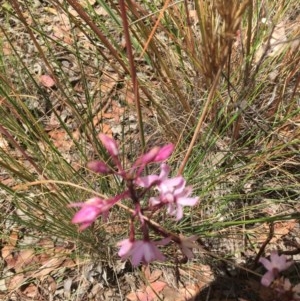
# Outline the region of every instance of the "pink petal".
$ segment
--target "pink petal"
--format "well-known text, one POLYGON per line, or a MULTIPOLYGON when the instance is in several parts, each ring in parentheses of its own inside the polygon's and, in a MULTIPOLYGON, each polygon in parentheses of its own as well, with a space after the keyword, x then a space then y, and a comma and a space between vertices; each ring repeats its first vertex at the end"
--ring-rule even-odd
POLYGON ((149 202, 151 206, 155 206, 161 203, 161 202, 160 198, 156 197, 151 197, 149 200, 149 202))
POLYGON ((277 251, 272 251, 270 257, 270 261, 274 266, 275 262, 276 264, 283 259, 286 259, 283 257, 279 258, 281 257, 279 256, 277 251))
POLYGON ((156 241, 153 243, 156 245, 164 245, 162 246, 166 245, 172 240, 171 237, 167 237, 162 239, 158 241, 156 241))
POLYGON ((165 261, 166 259, 166 258, 159 249, 155 246, 153 246, 153 251, 154 253, 153 260, 161 261, 165 261))
POLYGON ((170 143, 166 145, 161 148, 160 149, 154 160, 154 162, 158 162, 163 161, 168 158, 169 158, 172 153, 174 149, 174 145, 170 143))
POLYGON ((161 193, 160 198, 162 203, 174 203, 175 201, 175 197, 173 193, 168 191, 166 192, 161 193))
POLYGON ((120 246, 120 251, 119 249, 118 255, 124 259, 128 258, 129 255, 130 257, 130 250, 132 249, 134 242, 133 242, 128 239, 125 239, 116 244, 118 245, 116 246, 120 246))
POLYGON ((160 183, 159 188, 166 189, 172 189, 172 191, 174 187, 184 185, 185 181, 182 176, 178 176, 173 178, 167 179, 161 182, 161 185, 160 183))
POLYGON ((291 266, 292 266, 294 262, 290 260, 291 261, 287 261, 285 265, 285 269, 287 269, 291 266))
POLYGON ((192 188, 191 186, 185 187, 186 182, 184 181, 179 187, 178 185, 174 191, 174 194, 178 197, 187 197, 192 194, 192 188))
POLYGON ((162 180, 168 179, 167 178, 169 174, 171 169, 170 168, 167 164, 163 163, 162 165, 161 163, 160 169, 161 167, 161 171, 159 177, 162 180))
POLYGON ((174 216, 176 215, 176 211, 177 209, 175 204, 174 203, 170 203, 169 205, 168 203, 167 212, 168 214, 174 216))
POLYGON ((93 206, 88 206, 90 207, 84 207, 79 211, 75 214, 72 220, 72 223, 77 223, 92 222, 97 219, 97 218, 99 214, 99 210, 98 208, 93 206))
POLYGON ((263 264, 265 268, 269 271, 272 271, 273 267, 272 263, 267 258, 261 257, 259 260, 259 262, 263 264))
POLYGON ((139 265, 139 264, 142 260, 144 252, 143 241, 136 241, 132 250, 132 257, 131 261, 133 266, 135 267, 139 265))
POLYGON ((272 271, 267 271, 269 272, 265 273, 261 280, 261 284, 267 287, 270 286, 270 285, 274 279, 274 275, 273 275, 272 271))
POLYGON ((103 204, 104 200, 98 197, 94 197, 89 199, 83 204, 86 204, 98 206, 101 206, 103 204))
POLYGON ((177 221, 181 219, 182 219, 183 215, 183 207, 179 205, 178 204, 177 209, 176 219, 177 221))
POLYGON ((135 166, 137 166, 141 164, 146 165, 151 162, 153 162, 154 158, 155 158, 159 151, 159 148, 157 147, 155 147, 150 150, 150 151, 140 157, 140 159, 139 157, 134 165, 135 166))
POLYGON ((110 168, 102 161, 96 160, 95 161, 91 161, 87 163, 87 168, 94 172, 103 174, 107 174, 111 173, 111 172, 110 168))
POLYGON ((118 156, 119 153, 118 148, 116 141, 112 138, 104 134, 100 133, 99 135, 99 139, 100 139, 104 147, 106 148, 110 155, 115 157, 118 156))
POLYGON ((279 271, 283 271, 289 268, 293 263, 292 261, 287 261, 287 257, 284 255, 279 256, 278 254, 273 254, 273 252, 272 251, 270 258, 271 258, 271 262, 274 261, 274 266, 276 266, 277 267, 279 271), (276 255, 278 256, 275 256, 276 255))
POLYGON ((144 255, 144 259, 146 263, 149 263, 154 260, 163 261, 165 260, 165 257, 157 247, 154 243, 155 242, 145 242, 144 246, 145 248, 144 255))
POLYGON ((71 205, 70 207, 75 207, 80 206, 81 208, 74 216, 72 220, 72 223, 77 223, 82 224, 80 227, 81 230, 86 228, 92 224, 101 214, 103 218, 103 219, 107 218, 109 213, 108 210, 113 206, 114 202, 112 201, 107 201, 102 199, 98 197, 94 197, 94 198, 89 199, 84 203, 76 203, 71 205))
POLYGON ((142 187, 147 188, 151 187, 155 182, 159 180, 159 177, 156 175, 148 175, 150 176, 141 177, 137 178, 135 182, 137 185, 142 187))
POLYGON ((151 244, 147 242, 145 243, 144 244, 144 251, 143 258, 144 256, 144 261, 147 263, 151 262, 155 257, 155 250, 151 244))
POLYGON ((192 191, 193 190, 189 187, 185 187, 186 183, 186 182, 183 177, 182 180, 182 182, 177 185, 174 190, 174 195, 179 196, 183 195, 184 196, 186 197, 190 195, 192 191))

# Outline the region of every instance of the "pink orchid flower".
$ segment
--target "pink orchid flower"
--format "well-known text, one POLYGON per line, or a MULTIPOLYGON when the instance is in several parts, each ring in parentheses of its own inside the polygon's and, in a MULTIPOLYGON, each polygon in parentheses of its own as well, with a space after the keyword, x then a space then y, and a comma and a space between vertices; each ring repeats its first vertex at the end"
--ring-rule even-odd
POLYGON ((181 219, 183 216, 183 207, 186 206, 195 206, 197 203, 199 199, 198 197, 188 197, 191 195, 192 191, 192 187, 186 187, 184 190, 178 193, 174 193, 174 202, 172 203, 168 203, 167 206, 168 206, 167 211, 169 215, 175 216, 177 221, 181 219))
POLYGON ((198 238, 199 237, 195 235, 188 237, 184 237, 184 236, 180 234, 179 236, 181 241, 180 242, 179 246, 182 252, 188 259, 192 259, 194 256, 193 252, 192 251, 193 248, 197 248, 197 244, 195 242, 198 238))
POLYGON ((167 205, 167 213, 173 216, 176 216, 176 220, 180 220, 183 216, 183 206, 192 206, 196 205, 199 199, 198 197, 190 197, 192 191, 192 187, 186 187, 186 182, 182 176, 178 176, 174 178, 168 178, 170 170, 169 166, 165 164, 161 164, 161 171, 159 176, 155 175, 151 175, 144 177, 138 178, 136 182, 139 185, 143 187, 150 187, 155 184, 160 194, 158 197, 151 197, 149 201, 151 206, 155 206, 161 204, 167 205))
POLYGON ((261 280, 262 285, 263 285, 267 287, 273 282, 273 280, 279 276, 279 273, 289 268, 293 263, 292 261, 287 261, 287 259, 285 255, 281 255, 279 256, 277 251, 272 251, 270 256, 270 260, 267 259, 262 257, 258 261, 263 264, 266 269, 268 270, 264 275, 261 280))
POLYGON ((81 207, 81 208, 74 216, 72 220, 72 223, 77 224, 81 224, 79 228, 81 230, 83 230, 90 226, 101 214, 103 218, 103 219, 107 219, 108 215, 108 211, 111 207, 112 206, 111 202, 109 202, 97 197, 95 197, 90 199, 83 203, 74 203, 69 206, 72 207, 81 207))
POLYGON ((138 266, 141 262, 145 263, 149 263, 155 260, 162 261, 166 259, 165 257, 158 248, 156 245, 169 243, 170 239, 164 239, 160 241, 156 242, 145 240, 136 240, 132 241, 128 239, 123 240, 117 244, 120 248, 118 253, 122 260, 125 260, 131 257, 131 262, 134 267, 138 266))
MULTIPOLYGON (((86 202, 71 204, 70 207, 81 207, 72 219, 72 223, 79 224, 79 229, 83 230, 88 227, 100 216, 106 219, 109 213, 109 209, 118 202, 123 199, 131 199, 135 208, 133 212, 133 219, 139 216, 143 232, 143 240, 134 240, 134 222, 132 226, 129 239, 124 239, 117 244, 120 248, 118 254, 124 260, 130 258, 134 267, 142 263, 149 263, 155 260, 163 261, 166 259, 156 245, 163 245, 169 242, 172 238, 167 238, 156 242, 149 240, 149 231, 142 216, 143 209, 141 204, 142 199, 151 188, 156 188, 159 196, 150 198, 149 202, 152 207, 157 206, 167 206, 167 212, 178 220, 183 217, 183 210, 184 206, 194 206, 198 201, 198 197, 191 197, 192 191, 192 187, 186 187, 186 182, 182 176, 178 176, 173 178, 169 178, 171 168, 166 164, 161 164, 160 174, 141 177, 141 175, 148 164, 163 161, 170 157, 174 149, 174 145, 170 143, 162 147, 155 147, 146 153, 140 156, 130 168, 124 168, 121 161, 117 142, 112 138, 104 134, 99 134, 99 138, 110 156, 113 165, 111 169, 105 162, 97 160, 89 162, 87 166, 90 170, 102 174, 113 174, 124 179, 124 183, 126 187, 121 193, 107 200, 96 197, 90 199, 86 202), (139 186, 146 189, 139 189, 135 186, 139 186)), ((180 247, 183 253, 189 258, 193 257, 192 249, 195 245, 193 243, 194 237, 180 240, 180 247)), ((155 210, 158 208, 150 208, 155 210)))

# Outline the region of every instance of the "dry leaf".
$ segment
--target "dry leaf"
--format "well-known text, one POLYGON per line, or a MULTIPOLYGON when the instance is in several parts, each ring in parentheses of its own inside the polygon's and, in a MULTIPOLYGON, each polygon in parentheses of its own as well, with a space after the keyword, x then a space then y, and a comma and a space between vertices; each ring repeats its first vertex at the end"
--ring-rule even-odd
POLYGON ((36 278, 47 276, 53 271, 57 269, 63 263, 64 259, 63 257, 56 257, 50 259, 37 270, 35 271, 37 272, 32 273, 31 277, 36 278))
POLYGON ((146 279, 149 280, 151 273, 149 265, 144 266, 142 268, 142 272, 143 272, 146 279))
POLYGON ((53 24, 52 30, 53 32, 52 37, 55 41, 56 40, 62 41, 70 45, 71 43, 72 45, 73 41, 71 34, 70 35, 71 25, 68 16, 64 15, 65 14, 61 14, 58 16, 59 22, 54 25, 53 24))
POLYGON ((44 281, 44 283, 47 283, 48 284, 48 288, 50 292, 55 293, 55 292, 57 288, 57 283, 55 279, 49 275, 48 275, 44 281))
POLYGON ((39 294, 37 286, 32 283, 28 285, 23 292, 23 294, 27 296, 27 297, 32 299, 33 300, 37 300, 36 298, 39 294))
POLYGON ((73 144, 73 141, 69 139, 69 137, 67 133, 63 130, 54 130, 49 132, 49 136, 52 138, 54 146, 63 152, 69 152, 73 144))
POLYGON ((9 242, 8 240, 9 245, 16 246, 18 239, 18 232, 16 231, 12 231, 12 232, 9 237, 9 242))
POLYGON ((194 285, 190 284, 185 287, 180 289, 179 292, 180 292, 180 296, 182 296, 182 301, 184 300, 188 300, 193 298, 197 294, 197 290, 194 285))
POLYGON ((162 271, 157 269, 153 271, 152 270, 151 276, 150 274, 149 281, 150 283, 154 282, 160 278, 162 274, 162 271))
POLYGON ((142 270, 146 279, 149 284, 150 281, 150 284, 146 286, 143 285, 143 286, 140 290, 136 292, 132 292, 125 297, 131 301, 150 301, 154 300, 157 296, 157 294, 163 290, 167 284, 165 282, 161 281, 155 281, 162 275, 162 271, 157 269, 155 270, 151 273, 150 266, 148 265, 144 267, 143 266, 142 270))
POLYGON ((134 105, 135 103, 135 96, 132 90, 126 89, 125 96, 125 100, 128 105, 134 105))
POLYGON ((50 249, 54 249, 54 243, 52 239, 46 238, 42 238, 44 239, 39 240, 38 245, 43 248, 50 249))
POLYGON ((35 256, 35 250, 33 249, 26 249, 20 251, 16 258, 16 262, 14 268, 17 273, 20 272, 25 269, 28 268, 29 265, 34 264, 36 263, 35 256))
POLYGON ((124 113, 124 108, 121 107, 117 104, 113 102, 112 105, 112 112, 113 112, 115 116, 114 115, 116 123, 117 124, 119 124, 120 120, 120 118, 124 113))
POLYGON ((8 291, 12 292, 13 291, 20 287, 24 282, 25 275, 23 274, 25 273, 20 273, 22 274, 17 274, 12 277, 13 278, 8 279, 7 284, 8 291))
POLYGON ((64 260, 64 263, 63 261, 62 267, 73 268, 77 265, 76 264, 74 261, 75 260, 73 260, 69 258, 69 259, 64 260))
POLYGON ((149 265, 148 265, 144 267, 143 266, 142 270, 144 274, 146 280, 151 283, 154 282, 159 279, 162 274, 162 271, 157 269, 151 272, 149 265))
POLYGON ((8 258, 12 257, 12 253, 14 249, 14 246, 10 245, 5 245, 1 250, 1 254, 2 258, 6 261, 8 258))
POLYGON ((45 12, 47 12, 54 15, 57 15, 57 9, 55 9, 47 6, 44 8, 45 12))
POLYGON ((151 301, 151 300, 155 299, 158 293, 162 291, 167 284, 165 282, 161 281, 157 281, 153 283, 150 284, 152 285, 147 286, 146 289, 145 293, 147 297, 145 300, 151 301))
POLYGON ((137 294, 139 293, 137 292, 132 292, 126 295, 126 299, 130 300, 131 301, 135 301, 139 300, 137 294))
POLYGON ((4 260, 6 263, 8 269, 10 269, 14 267, 16 262, 16 258, 13 255, 14 250, 18 240, 18 234, 16 231, 12 231, 5 246, 1 249, 1 255, 4 260))
POLYGON ((10 245, 6 245, 2 248, 1 253, 2 257, 6 263, 7 269, 10 269, 14 267, 15 265, 16 260, 13 256, 13 252, 15 248, 15 247, 10 245))
POLYGON ((173 288, 169 287, 171 286, 166 286, 162 292, 163 296, 163 300, 166 301, 180 301, 182 300, 180 295, 178 291, 173 288))
POLYGON ((112 136, 112 132, 111 127, 109 124, 103 123, 102 124, 102 133, 103 133, 107 135, 112 136))
POLYGON ((126 296, 130 301, 150 301, 154 300, 157 296, 158 293, 163 290, 166 285, 166 283, 161 281, 157 281, 157 282, 151 284, 151 286, 147 286, 145 290, 146 291, 139 291, 135 293, 131 293, 126 296))
POLYGON ((119 77, 117 73, 111 73, 105 72, 107 73, 103 73, 103 75, 101 76, 100 89, 103 96, 103 94, 105 95, 109 94, 116 85, 118 81, 119 77))
POLYGON ((272 33, 272 35, 269 42, 269 46, 267 43, 263 43, 257 50, 255 54, 255 63, 259 63, 261 59, 267 50, 267 56, 272 57, 280 55, 284 50, 286 46, 287 39, 285 31, 285 24, 284 22, 280 22, 280 23, 276 25, 272 33))

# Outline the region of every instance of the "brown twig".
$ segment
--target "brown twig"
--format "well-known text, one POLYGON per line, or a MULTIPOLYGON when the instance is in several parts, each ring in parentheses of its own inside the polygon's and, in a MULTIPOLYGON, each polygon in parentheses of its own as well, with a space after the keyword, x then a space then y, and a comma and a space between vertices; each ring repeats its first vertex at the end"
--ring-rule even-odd
POLYGON ((121 18, 122 16, 124 34, 125 38, 127 55, 129 63, 130 70, 130 74, 132 82, 134 95, 138 120, 140 139, 140 140, 142 147, 142 152, 144 152, 145 148, 145 139, 144 135, 143 122, 141 108, 139 92, 139 88, 136 71, 135 65, 134 63, 132 47, 130 39, 129 28, 126 11, 126 8, 124 0, 120 0, 119 2, 121 11, 121 18))
POLYGON ((269 230, 270 230, 267 238, 261 247, 255 258, 253 265, 253 269, 257 268, 259 260, 264 251, 266 247, 269 243, 273 237, 274 233, 274 224, 272 221, 269 225, 269 230))

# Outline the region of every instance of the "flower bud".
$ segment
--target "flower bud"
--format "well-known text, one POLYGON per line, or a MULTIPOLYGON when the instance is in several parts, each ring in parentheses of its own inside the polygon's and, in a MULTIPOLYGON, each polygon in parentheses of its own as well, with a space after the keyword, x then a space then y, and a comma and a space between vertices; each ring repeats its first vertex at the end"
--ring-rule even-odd
POLYGON ((153 162, 158 162, 163 161, 168 158, 169 158, 172 153, 174 149, 174 145, 171 143, 166 145, 162 147, 161 147, 154 159, 153 162))
POLYGON ((112 138, 104 134, 100 133, 99 135, 99 139, 100 139, 104 147, 106 148, 110 155, 115 157, 118 156, 119 153, 118 148, 116 141, 112 138))
POLYGON ((103 162, 102 161, 94 160, 96 161, 91 161, 87 163, 87 168, 94 172, 106 175, 106 174, 110 174, 112 172, 108 166, 103 162))

